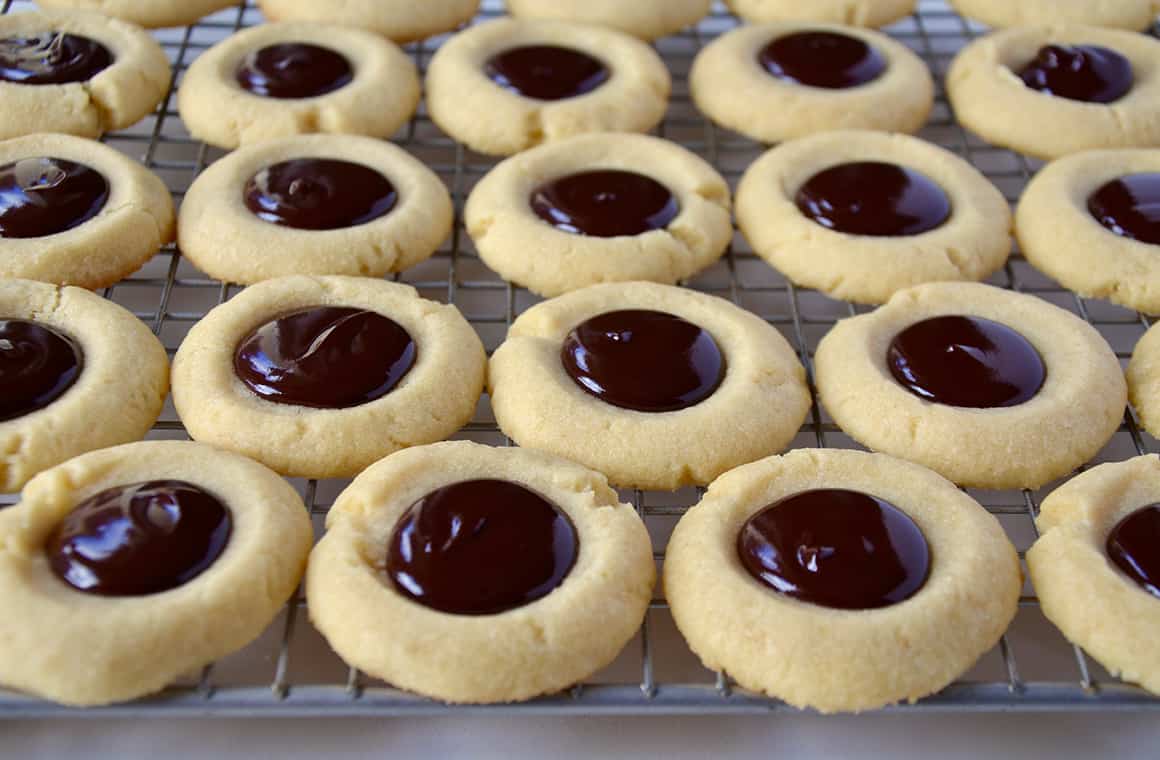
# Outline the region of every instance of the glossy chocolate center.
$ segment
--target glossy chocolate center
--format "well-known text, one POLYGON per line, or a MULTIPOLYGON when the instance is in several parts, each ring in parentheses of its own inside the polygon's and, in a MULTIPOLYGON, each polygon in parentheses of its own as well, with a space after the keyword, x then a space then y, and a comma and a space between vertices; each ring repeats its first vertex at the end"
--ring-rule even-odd
POLYGON ((633 172, 616 170, 595 170, 569 175, 544 184, 533 192, 530 201, 533 211, 542 219, 560 230, 576 234, 607 238, 623 236, 632 236, 667 227, 680 212, 679 204, 668 188, 651 178, 633 172))
POLYGON ((863 493, 836 489, 806 491, 775 502, 749 519, 738 535, 737 548, 741 563, 754 578, 775 591, 808 602, 836 609, 863 610, 890 606, 908 599, 924 585, 930 570, 930 551, 922 532, 909 516, 885 501, 863 493))
POLYGON ((1160 504, 1154 504, 1142 508, 1127 516, 1114 527, 1107 539, 1106 550, 1109 557, 1116 566, 1144 589, 1156 597, 1160 597, 1160 504))
POLYGON ((1112 103, 1126 95, 1134 86, 1134 75, 1131 61, 1113 50, 1097 46, 1048 45, 1040 49, 1036 57, 1017 73, 1026 86, 1034 90, 1067 99, 1092 103, 1112 103))
POLYGON ((66 583, 82 592, 114 597, 147 595, 168 591, 188 583, 212 565, 224 550, 232 532, 231 513, 221 501, 197 486, 182 481, 158 480, 112 488, 90 497, 76 506, 49 538, 46 551, 53 572, 66 583))
POLYGON ((353 70, 348 60, 340 54, 327 48, 305 43, 282 43, 265 47, 251 53, 244 59, 236 74, 236 80, 241 87, 256 95, 280 99, 300 99, 320 96, 340 89, 353 81, 353 70))
POLYGON ((42 324, 23 320, 0 320, 0 422, 11 420, 44 408, 59 398, 73 385, 83 369, 83 353, 78 343, 64 334, 42 324))
POLYGON ((487 615, 499 613, 534 602, 550 593, 560 585, 573 566, 579 550, 578 536, 569 518, 553 504, 519 484, 498 480, 474 480, 443 487, 418 500, 401 518, 390 541, 385 569, 398 591, 422 605, 448 613, 464 615, 487 615))
POLYGON ((551 101, 574 97, 591 92, 609 80, 610 72, 606 65, 597 59, 577 50, 550 45, 530 45, 510 49, 494 56, 485 63, 484 70, 487 76, 502 88, 528 98, 551 101))
POLYGON ((0 81, 31 85, 65 84, 87 81, 113 63, 113 57, 109 50, 100 43, 87 37, 57 32, 46 32, 37 34, 0 39, 0 81))
POLYGON ((800 211, 810 219, 831 230, 853 235, 884 237, 896 237, 917 235, 941 227, 949 218, 952 211, 950 200, 939 185, 918 171, 893 164, 878 162, 856 162, 834 166, 813 176, 798 190, 795 201, 800 211))
POLYGON ((394 186, 378 171, 363 165, 336 159, 303 158, 278 163, 259 171, 247 184, 244 191, 244 201, 249 210, 264 221, 297 229, 312 230, 332 230, 362 225, 384 216, 396 206, 398 196, 394 186))
POLYGON ((760 51, 758 57, 759 63, 771 74, 780 79, 808 86, 830 89, 844 89, 866 84, 879 78, 887 68, 887 61, 877 50, 860 39, 835 32, 812 31, 791 34, 775 39, 760 51))
POLYGON ((563 343, 561 358, 565 370, 584 391, 614 406, 645 412, 665 412, 685 409, 704 401, 716 391, 726 375, 726 360, 714 338, 704 329, 677 316, 649 310, 624 310, 601 314, 585 321, 571 331, 563 343))
POLYGON ((266 400, 283 404, 328 409, 351 408, 379 399, 393 390, 412 368, 417 358, 417 346, 405 329, 392 320, 375 312, 354 308, 317 307, 288 314, 263 325, 244 339, 235 352, 234 366, 237 376, 256 394, 266 400))
POLYGON ((976 408, 996 408, 1017 406, 1035 397, 1046 380, 1047 370, 1042 358, 1032 344, 1020 333, 1000 323, 978 317, 947 315, 924 320, 905 329, 893 339, 888 350, 887 363, 895 379, 913 394, 929 401, 957 407, 976 408))
POLYGON ((111 188, 103 175, 85 165, 55 158, 37 157, 0 165, 0 238, 32 238, 48 236, 72 229, 95 217, 106 204, 111 188))
POLYGON ((1160 173, 1138 173, 1124 176, 1104 184, 1088 199, 1088 208, 1093 217, 1105 227, 1118 235, 1153 245, 1160 245, 1160 173))

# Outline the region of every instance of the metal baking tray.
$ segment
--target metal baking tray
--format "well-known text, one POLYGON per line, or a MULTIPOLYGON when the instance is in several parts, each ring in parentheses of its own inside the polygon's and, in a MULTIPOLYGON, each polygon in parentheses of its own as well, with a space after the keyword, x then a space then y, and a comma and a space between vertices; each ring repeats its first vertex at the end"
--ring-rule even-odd
MULTIPOLYGON (((240 652, 184 678, 153 699, 80 712, 0 689, 0 718, 100 716, 382 716, 455 713, 582 714, 767 713, 795 708, 736 688, 726 674, 705 671, 681 639, 663 599, 656 598, 638 635, 610 667, 564 693, 518 705, 451 707, 397 690, 345 666, 310 624, 302 598, 292 601, 261 638, 240 652)), ((998 646, 961 680, 936 695, 914 704, 887 708, 892 712, 945 711, 1157 710, 1160 700, 1107 674, 1080 650, 1069 645, 1043 616, 1028 586, 1017 619, 998 646)), ((808 369, 816 343, 837 320, 865 310, 792 285, 753 254, 738 235, 725 259, 686 284, 730 299, 770 321, 790 340, 808 369)), ((434 258, 396 277, 431 298, 457 304, 493 351, 513 319, 538 299, 502 281, 481 263, 459 221, 452 237, 434 258)), ((136 274, 102 293, 133 311, 158 334, 172 355, 187 330, 210 309, 238 292, 238 287, 208 279, 168 247, 136 274)), ((698 27, 657 43, 675 78, 670 111, 657 133, 706 157, 733 185, 764 147, 706 122, 690 103, 686 76, 692 59, 705 42, 738 24, 720 5, 698 27)), ((135 158, 163 177, 178 201, 195 176, 223 153, 191 139, 177 115, 173 90, 157 113, 127 131, 107 135, 104 141, 135 158)), ((1079 315, 1098 328, 1124 362, 1150 323, 1146 317, 1102 302, 1081 299, 1038 274, 1018 254, 991 280, 994 285, 1032 293, 1079 315)), ((1014 153, 989 146, 959 128, 940 88, 936 109, 921 136, 966 157, 1014 201, 1039 165, 1014 153)), ((458 211, 473 184, 496 163, 446 138, 421 111, 394 139, 437 172, 452 190, 458 211)), ((922 0, 918 13, 887 30, 921 56, 940 79, 956 51, 983 30, 949 11, 943 0, 922 0)), ((237 30, 263 21, 251 0, 188 27, 157 32, 178 77, 203 50, 237 30)), ((1035 538, 1034 519, 1041 497, 1056 484, 1036 492, 971 492, 1001 521, 1022 554, 1035 538)), ((695 488, 673 493, 624 491, 648 524, 660 565, 668 535, 681 513, 700 496, 695 488)), ((1120 430, 1094 462, 1119 460, 1160 449, 1129 412, 1120 430)), ((857 448, 816 405, 793 445, 857 448)), ((318 527, 345 481, 295 481, 318 527)), ((485 397, 475 418, 457 437, 495 444, 508 443, 496 426, 485 397)), ((187 437, 170 404, 149 437, 170 439, 187 437)), ((406 47, 422 70, 445 37, 406 47)), ((30 0, 0 0, 0 13, 30 10, 30 0)), ((485 0, 481 18, 501 14, 500 0, 485 0)))

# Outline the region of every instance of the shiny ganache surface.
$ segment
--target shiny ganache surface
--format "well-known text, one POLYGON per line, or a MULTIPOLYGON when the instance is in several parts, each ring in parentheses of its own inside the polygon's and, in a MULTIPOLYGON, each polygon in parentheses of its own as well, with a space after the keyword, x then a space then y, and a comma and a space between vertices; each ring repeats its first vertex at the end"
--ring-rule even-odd
POLYGON ((517 483, 502 480, 482 479, 456 483, 434 490, 411 506, 401 518, 389 542, 384 570, 398 591, 421 605, 444 612, 461 615, 492 615, 524 606, 548 595, 564 581, 574 564, 580 548, 576 529, 565 513, 542 496, 517 483))
POLYGON ((845 34, 826 31, 805 31, 782 36, 774 39, 759 52, 758 61, 763 68, 776 78, 807 86, 829 89, 844 89, 867 84, 879 78, 887 68, 887 62, 879 51, 862 40, 845 34))
POLYGON ((888 502, 864 493, 841 489, 818 489, 795 494, 765 507, 746 522, 738 535, 737 550, 741 563, 751 576, 774 591, 807 602, 836 609, 861 610, 881 608, 910 599, 925 583, 930 571, 930 550, 920 529, 909 516, 888 502))
POLYGON ((544 221, 565 232, 604 238, 631 236, 666 228, 680 213, 679 203, 669 189, 655 179, 630 171, 602 169, 570 174, 545 183, 533 191, 530 200, 531 209, 544 221))
POLYGON ((600 314, 583 322, 568 333, 562 346, 561 358, 565 371, 584 391, 611 405, 641 412, 669 412, 691 407, 712 396, 726 376, 726 361, 720 347, 708 331, 678 316, 652 310, 620 310, 600 314))
POLYGON ((49 536, 45 550, 52 570, 57 577, 79 591, 104 596, 118 597, 157 594, 185 585, 210 567, 222 554, 233 530, 230 510, 217 498, 194 484, 175 480, 155 480, 110 488, 80 502, 49 536))
POLYGON ((74 228, 94 218, 106 205, 110 192, 108 180, 99 172, 82 164, 52 157, 31 157, 0 165, 0 237, 27 239, 57 234, 74 228))
POLYGON ((300 99, 320 96, 341 89, 353 80, 354 73, 349 60, 335 50, 308 43, 279 43, 256 50, 247 55, 236 72, 236 81, 242 88, 256 95, 279 99, 300 99))
POLYGON ((491 80, 504 89, 528 98, 549 101, 555 101, 584 95, 598 88, 610 79, 610 71, 602 61, 578 50, 552 45, 525 45, 505 50, 491 57, 484 65, 484 72, 491 80))
POLYGON ((387 215, 397 205, 398 195, 392 183, 378 171, 364 165, 338 159, 316 158, 299 158, 278 163, 262 169, 249 180, 244 189, 244 202, 249 210, 264 221, 297 229, 320 231, 340 229, 365 224, 387 215))
POLYGON ((916 396, 937 403, 964 408, 997 408, 1017 406, 1035 398, 1046 380, 1047 369, 1038 351, 1022 334, 1003 324, 975 316, 947 315, 923 320, 905 329, 892 339, 885 359, 895 380, 916 396))
POLYGON ((952 207, 947 194, 937 183, 918 171, 891 163, 879 162, 853 162, 836 165, 814 175, 796 192, 795 201, 798 209, 808 218, 828 229, 852 235, 884 237, 912 236, 933 230, 943 225, 951 217, 952 207))
POLYGON ((1114 102, 1125 96, 1133 88, 1135 77, 1131 61, 1115 51, 1100 46, 1082 45, 1048 45, 1041 48, 1034 59, 1016 73, 1027 87, 1040 92, 1076 101, 1105 104, 1114 102))
POLYGON ((113 56, 104 45, 87 37, 54 31, 46 31, 38 33, 0 39, 0 81, 29 85, 49 85, 75 83, 86 81, 110 66, 114 60, 113 56))
POLYGON ((350 408, 377 400, 394 390, 415 364, 418 346, 405 329, 394 321, 376 312, 357 308, 320 306, 289 313, 262 325, 244 339, 235 350, 234 366, 237 376, 253 393, 266 400, 282 404, 328 409, 350 408))
POLYGON ((1123 176, 1105 183, 1088 198, 1088 210, 1097 221, 1115 234, 1149 244, 1160 245, 1160 173, 1142 172, 1123 176))
POLYGON ((1160 599, 1160 504, 1151 504, 1133 512, 1121 520, 1111 531, 1106 542, 1106 554, 1118 568, 1147 592, 1160 599))
POLYGON ((83 353, 79 343, 56 329, 32 321, 16 319, 0 319, 0 423, 15 419, 49 406, 73 386, 83 369, 83 353))

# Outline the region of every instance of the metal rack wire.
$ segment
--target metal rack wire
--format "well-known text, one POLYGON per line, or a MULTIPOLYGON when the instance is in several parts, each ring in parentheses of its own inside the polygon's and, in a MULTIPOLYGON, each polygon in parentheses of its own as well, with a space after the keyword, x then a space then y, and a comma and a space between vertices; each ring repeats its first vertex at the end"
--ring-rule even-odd
MULTIPOLYGON (((391 688, 344 665, 310 625, 303 600, 297 597, 259 640, 235 655, 184 678, 158 697, 121 706, 79 712, 0 690, 0 718, 66 716, 326 716, 461 713, 578 714, 765 713, 793 708, 735 688, 727 675, 705 671, 679 637, 663 599, 655 600, 636 639, 610 668, 565 693, 520 705, 453 708, 391 688)), ((933 697, 891 711, 1005 711, 1159 709, 1160 700, 1115 679, 1064 640, 1044 618, 1029 587, 1014 625, 968 676, 933 697)), ((175 112, 174 91, 182 73, 197 55, 233 31, 262 22, 251 0, 190 27, 157 33, 173 64, 175 85, 157 112, 129 130, 106 136, 105 142, 138 159, 165 179, 178 201, 195 176, 222 153, 191 139, 175 112)), ((785 334, 812 375, 813 349, 836 320, 865 310, 792 285, 754 255, 739 235, 724 260, 686 284, 725 297, 761 315, 785 334)), ((493 350, 514 318, 537 299, 501 280, 481 264, 458 218, 454 236, 434 258, 399 276, 425 296, 457 304, 493 350)), ((157 333, 172 354, 193 322, 238 291, 234 286, 205 278, 171 247, 161 251, 143 270, 102 293, 133 311, 157 333)), ((718 6, 710 17, 691 30, 657 43, 674 74, 674 95, 668 116, 657 132, 706 157, 734 184, 763 147, 717 128, 699 115, 688 97, 687 72, 692 59, 705 42, 738 23, 718 6)), ((1150 323, 1146 317, 1102 302, 1081 299, 1038 274, 1017 254, 991 283, 1034 294, 1074 312, 1098 328, 1124 361, 1150 323)), ((941 90, 933 117, 920 135, 969 159, 1014 201, 1038 164, 983 143, 959 128, 941 90)), ((470 188, 496 161, 473 153, 444 136, 421 111, 395 139, 446 180, 459 210, 470 188)), ((940 80, 956 50, 983 30, 948 10, 943 0, 921 0, 919 12, 887 30, 927 61, 940 80)), ((1035 538, 1034 518, 1046 488, 1038 492, 971 492, 1001 521, 1022 553, 1035 538)), ((694 488, 672 494, 625 491, 650 528, 659 561, 675 520, 699 497, 694 488)), ((1159 450, 1129 411, 1119 432, 1094 462, 1110 461, 1159 450)), ((830 420, 816 402, 794 446, 857 447, 830 420)), ((345 481, 294 481, 318 525, 345 481)), ((459 436, 493 444, 505 443, 486 404, 459 436)), ((185 438, 184 430, 170 405, 150 436, 158 438, 185 438)), ((437 39, 407 47, 422 70, 441 40, 437 39)), ((0 13, 30 10, 30 0, 0 0, 0 13)), ((484 0, 484 18, 501 12, 499 0, 484 0)))

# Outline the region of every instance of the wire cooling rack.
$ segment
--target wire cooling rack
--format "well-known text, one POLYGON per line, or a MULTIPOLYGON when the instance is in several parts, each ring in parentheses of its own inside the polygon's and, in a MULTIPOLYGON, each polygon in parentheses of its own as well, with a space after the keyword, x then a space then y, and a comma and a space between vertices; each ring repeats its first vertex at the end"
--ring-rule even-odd
MULTIPOLYGON (((567 692, 516 706, 450 707, 391 688, 344 665, 309 622, 301 597, 291 601, 262 637, 242 651, 181 680, 155 698, 119 706, 77 712, 0 689, 0 718, 63 716, 328 716, 500 712, 525 714, 758 713, 793 710, 785 704, 736 689, 726 674, 706 672, 683 642, 662 599, 656 598, 638 635, 610 667, 567 692)), ((1110 676, 1078 649, 1070 646, 1043 616, 1028 585, 1012 628, 969 674, 939 694, 890 711, 1005 711, 1158 709, 1160 700, 1110 676)), ((739 235, 724 260, 686 284, 730 299, 764 317, 792 342, 811 375, 813 349, 836 320, 865 310, 792 285, 754 255, 739 235)), ((513 319, 538 299, 498 278, 481 263, 459 221, 451 239, 435 257, 398 277, 427 297, 457 304, 493 351, 513 319)), ((130 309, 154 329, 172 355, 192 324, 239 288, 204 277, 172 248, 164 249, 139 273, 102 293, 130 309)), ((740 136, 716 128, 700 116, 688 98, 687 73, 693 57, 705 42, 738 24, 721 7, 695 28, 657 43, 675 76, 672 105, 657 134, 682 144, 712 162, 732 184, 764 148, 740 136)), ((107 136, 104 141, 141 161, 165 180, 178 202, 195 175, 223 153, 191 139, 177 115, 173 89, 157 113, 128 130, 107 136)), ((1017 254, 991 283, 1034 294, 1081 316, 1098 328, 1124 362, 1150 323, 1147 317, 1101 302, 1081 299, 1041 276, 1017 254)), ((920 136, 966 157, 1014 201, 1039 165, 1014 153, 988 146, 959 128, 941 90, 934 113, 920 136)), ((495 162, 449 140, 420 112, 395 139, 444 178, 459 210, 472 186, 495 162)), ((919 12, 887 30, 926 60, 940 80, 955 52, 983 30, 949 11, 942 0, 921 0, 919 12)), ((263 21, 249 0, 193 26, 158 32, 178 79, 200 52, 237 30, 263 21)), ((1035 492, 972 492, 1002 523, 1022 554, 1035 539, 1034 519, 1041 497, 1057 484, 1035 492)), ((624 491, 649 526, 659 567, 668 535, 684 510, 699 498, 696 488, 673 493, 624 491)), ((1141 431, 1131 410, 1118 433, 1094 462, 1119 460, 1158 449, 1156 441, 1141 431)), ((856 448, 816 404, 793 445, 856 448)), ((326 510, 348 481, 295 481, 319 530, 326 510)), ((504 445, 485 398, 476 416, 458 437, 504 445)), ((170 404, 150 437, 185 439, 186 435, 170 404)), ((422 70, 444 37, 407 47, 422 70)), ((2 13, 32 9, 29 0, 0 0, 2 13)), ((482 18, 502 13, 498 0, 485 0, 482 18)))

